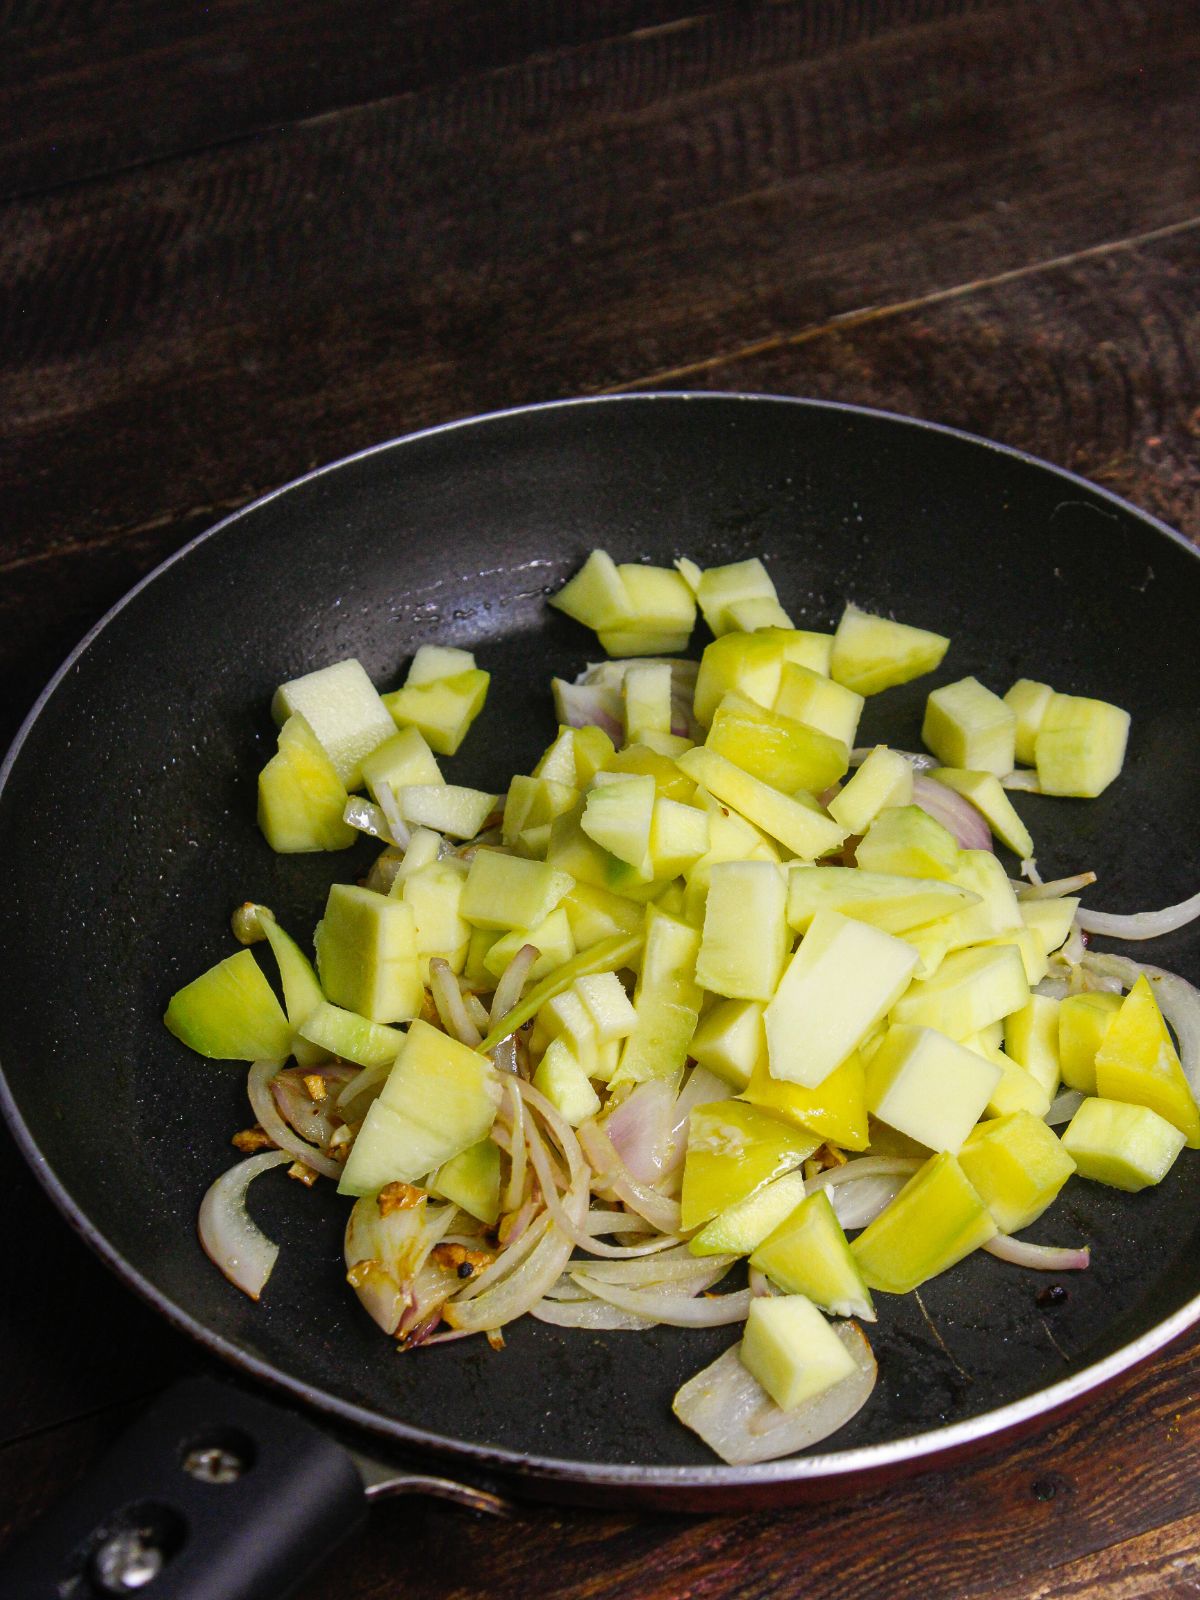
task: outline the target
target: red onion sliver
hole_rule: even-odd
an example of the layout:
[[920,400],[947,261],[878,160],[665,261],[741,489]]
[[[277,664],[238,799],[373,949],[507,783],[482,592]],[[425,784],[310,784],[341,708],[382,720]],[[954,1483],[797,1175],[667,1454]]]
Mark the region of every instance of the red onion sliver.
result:
[[340,1179],[343,1171],[342,1164],[332,1159],[299,1137],[278,1112],[271,1090],[271,1082],[279,1071],[279,1063],[269,1060],[261,1060],[251,1064],[247,1082],[247,1091],[251,1106],[260,1125],[277,1146],[322,1175]]
[[982,1248],[990,1254],[1012,1264],[1042,1271],[1056,1272],[1086,1270],[1090,1263],[1089,1247],[1073,1249],[1038,1245],[1001,1234],[984,1243]]
[[267,1237],[250,1218],[244,1201],[250,1183],[262,1173],[293,1160],[291,1154],[281,1149],[263,1152],[239,1162],[216,1179],[204,1196],[198,1215],[198,1230],[200,1241],[207,1255],[229,1280],[254,1300],[258,1300],[278,1257],[280,1247]]
[[991,831],[986,819],[966,798],[934,779],[921,774],[915,774],[913,784],[913,803],[947,828],[955,837],[961,848],[993,851]]
[[663,1176],[671,1152],[669,1147],[676,1098],[669,1083],[652,1080],[637,1085],[606,1121],[605,1128],[614,1149],[632,1176],[641,1183],[654,1184]]

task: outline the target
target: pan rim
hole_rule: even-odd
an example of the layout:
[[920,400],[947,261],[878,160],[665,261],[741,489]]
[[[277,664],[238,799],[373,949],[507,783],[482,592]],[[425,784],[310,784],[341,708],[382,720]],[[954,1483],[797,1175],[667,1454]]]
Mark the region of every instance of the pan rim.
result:
[[[431,1433],[314,1387],[207,1327],[131,1266],[74,1199],[48,1161],[20,1111],[0,1061],[0,1109],[30,1169],[67,1223],[122,1283],[134,1291],[172,1326],[235,1370],[337,1422],[402,1447],[456,1460],[474,1470],[548,1482],[585,1482],[594,1487],[693,1490],[822,1482],[936,1464],[938,1459],[1052,1416],[1149,1358],[1200,1321],[1200,1292],[1155,1326],[1102,1359],[1035,1393],[960,1422],[884,1443],[741,1466],[683,1466],[600,1463],[521,1453]],[[192,538],[147,573],[91,627],[58,668],[25,716],[0,766],[0,802],[31,731],[61,685],[111,622],[167,571],[217,535],[279,497],[354,463],[432,437],[540,413],[671,401],[692,404],[741,402],[828,412],[921,430],[981,447],[1043,472],[1108,502],[1200,560],[1198,548],[1162,520],[1102,486],[1033,454],[955,427],[882,409],[803,397],[732,391],[649,390],[554,400],[453,419],[364,447],[264,493]]]

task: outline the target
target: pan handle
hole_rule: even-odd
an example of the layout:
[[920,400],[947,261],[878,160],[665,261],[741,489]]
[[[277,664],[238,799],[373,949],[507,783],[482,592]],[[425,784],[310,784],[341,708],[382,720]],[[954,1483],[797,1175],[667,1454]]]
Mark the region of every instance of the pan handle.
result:
[[83,1482],[6,1553],[0,1564],[0,1593],[25,1600],[112,1600],[112,1596],[144,1596],[146,1600],[280,1600],[360,1527],[368,1509],[364,1483],[350,1453],[293,1412],[203,1376],[174,1386],[121,1438]]

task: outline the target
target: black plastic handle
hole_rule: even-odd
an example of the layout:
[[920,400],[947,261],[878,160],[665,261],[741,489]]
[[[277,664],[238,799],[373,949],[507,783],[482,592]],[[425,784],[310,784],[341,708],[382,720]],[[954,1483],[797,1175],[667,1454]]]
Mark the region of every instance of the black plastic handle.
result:
[[134,1595],[150,1600],[281,1600],[362,1524],[367,1508],[363,1482],[349,1453],[296,1414],[233,1387],[202,1377],[173,1386],[118,1442],[68,1498],[41,1520],[0,1561],[0,1593],[8,1600],[102,1600]]

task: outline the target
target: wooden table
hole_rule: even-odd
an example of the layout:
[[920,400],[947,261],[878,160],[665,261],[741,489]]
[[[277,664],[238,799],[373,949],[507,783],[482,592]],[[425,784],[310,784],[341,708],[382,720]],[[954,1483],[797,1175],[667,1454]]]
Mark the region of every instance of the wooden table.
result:
[[[0,639],[6,739],[69,646],[136,578],[227,510],[323,461],[440,419],[556,396],[658,387],[772,391],[861,402],[957,424],[1072,467],[1199,536],[1200,13],[1186,0],[858,0],[694,8],[677,0],[212,1],[132,0],[110,7],[14,2],[0,7],[0,418]],[[362,1543],[302,1595],[374,1596],[955,1596],[1178,1595],[1200,1586],[1200,1412],[1193,1337],[1054,1430],[978,1465],[828,1508],[701,1519],[537,1510],[500,1524],[427,1501],[381,1508]],[[0,1525],[15,1530],[47,1506],[143,1399],[197,1358],[111,1281],[46,1206],[7,1142],[3,1169],[10,1305],[1,1330]]]

